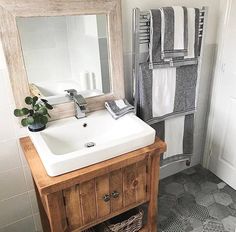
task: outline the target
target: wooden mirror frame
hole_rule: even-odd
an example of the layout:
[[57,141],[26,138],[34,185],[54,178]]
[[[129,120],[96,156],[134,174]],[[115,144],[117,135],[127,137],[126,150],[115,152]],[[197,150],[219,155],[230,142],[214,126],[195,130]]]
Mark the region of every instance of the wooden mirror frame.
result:
[[[107,14],[107,19],[109,54],[109,66],[111,85],[111,92],[100,96],[88,98],[86,100],[88,104],[88,110],[91,111],[99,110],[104,108],[104,103],[106,100],[124,98],[123,56],[122,39],[121,6],[120,0],[36,0],[0,0],[0,23],[1,37],[10,79],[17,109],[25,106],[24,99],[26,96],[30,95],[29,86],[22,50],[16,19],[18,17],[54,16],[72,15]],[[72,116],[74,115],[74,103],[71,102],[55,105],[51,115],[53,119],[57,119]]]

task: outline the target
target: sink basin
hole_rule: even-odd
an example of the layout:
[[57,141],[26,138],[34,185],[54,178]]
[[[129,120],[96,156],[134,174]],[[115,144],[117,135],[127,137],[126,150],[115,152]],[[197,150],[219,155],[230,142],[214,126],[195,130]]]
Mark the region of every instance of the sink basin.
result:
[[73,117],[52,122],[50,122],[45,130],[40,132],[29,132],[32,141],[36,148],[44,166],[49,176],[56,176],[103,161],[154,143],[155,137],[155,130],[141,120],[133,114],[128,114],[118,120],[114,120],[106,110],[102,110],[89,114],[86,118],[78,119]]

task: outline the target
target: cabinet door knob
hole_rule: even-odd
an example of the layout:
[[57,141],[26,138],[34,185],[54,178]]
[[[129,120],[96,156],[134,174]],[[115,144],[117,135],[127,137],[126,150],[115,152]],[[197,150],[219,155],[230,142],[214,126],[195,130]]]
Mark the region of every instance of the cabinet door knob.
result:
[[110,195],[109,194],[105,194],[103,197],[104,202],[106,202],[110,201]]
[[111,195],[112,195],[113,198],[118,198],[120,194],[119,192],[115,191],[113,191]]

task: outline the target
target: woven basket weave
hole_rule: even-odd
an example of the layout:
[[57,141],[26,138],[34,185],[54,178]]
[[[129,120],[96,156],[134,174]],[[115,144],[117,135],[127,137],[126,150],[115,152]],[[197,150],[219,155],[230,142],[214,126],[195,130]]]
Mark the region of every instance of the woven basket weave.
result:
[[144,215],[143,211],[138,211],[140,212],[135,215],[134,215],[128,219],[116,224],[112,224],[104,223],[105,225],[104,232],[135,232],[139,231],[142,227],[142,223],[143,215]]

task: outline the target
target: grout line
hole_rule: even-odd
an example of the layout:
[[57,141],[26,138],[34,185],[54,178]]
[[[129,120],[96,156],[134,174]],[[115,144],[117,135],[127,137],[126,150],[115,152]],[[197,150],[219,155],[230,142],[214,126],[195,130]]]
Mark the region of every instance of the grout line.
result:
[[[0,200],[0,202],[2,202],[7,201],[16,197],[18,197],[26,194],[31,191],[28,190],[24,192],[10,197]],[[29,197],[29,196],[28,195],[28,197]]]
[[2,229],[9,226],[21,221],[22,221],[26,219],[32,217],[33,219],[33,215],[28,215],[30,216],[27,216],[18,220],[17,220],[13,222],[0,227],[0,229]]

